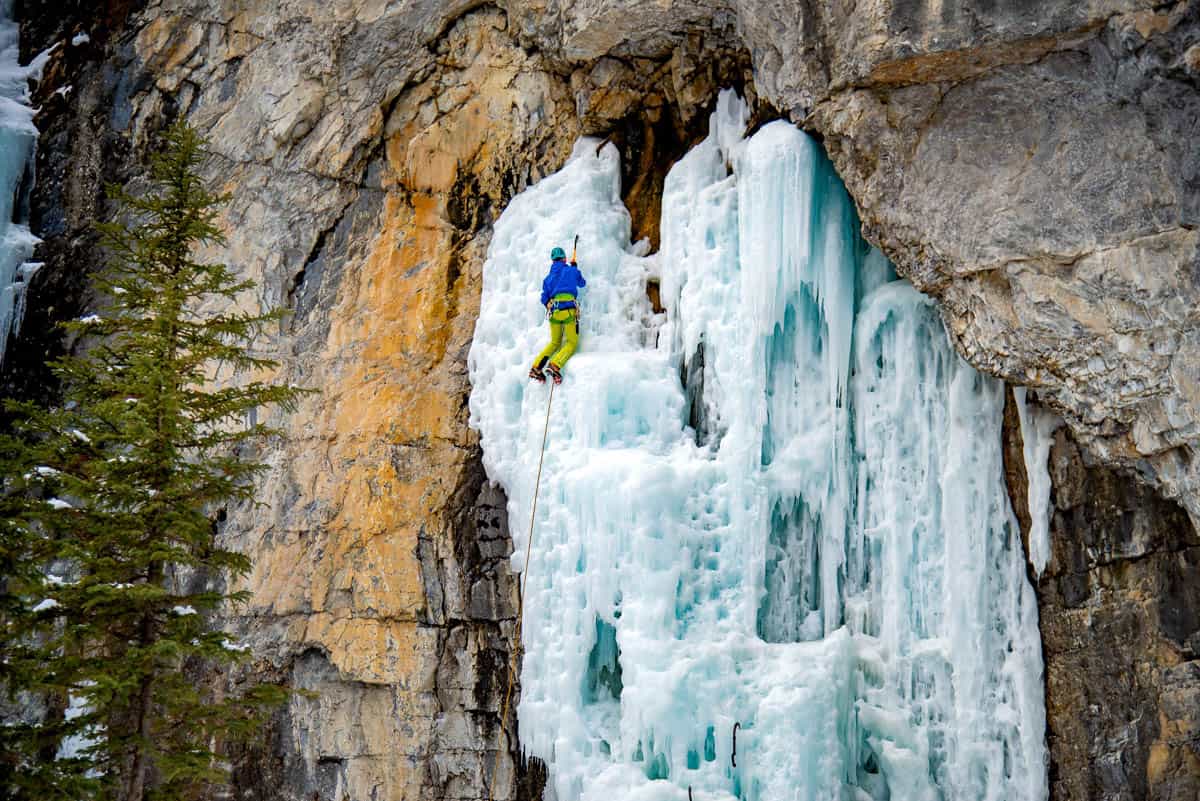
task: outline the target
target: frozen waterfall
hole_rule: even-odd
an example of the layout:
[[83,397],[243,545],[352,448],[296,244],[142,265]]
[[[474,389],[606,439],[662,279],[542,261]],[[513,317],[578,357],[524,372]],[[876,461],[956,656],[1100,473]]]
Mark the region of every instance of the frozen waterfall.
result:
[[28,67],[19,65],[19,26],[12,18],[13,0],[0,0],[0,364],[3,363],[8,338],[19,326],[23,315],[26,286],[40,265],[28,261],[38,240],[28,228],[28,194],[31,187],[32,164],[31,159],[37,136],[33,121],[34,111],[29,105],[28,79],[40,70],[45,58],[41,57]]
[[[472,422],[481,433],[487,474],[505,487],[520,568],[548,390],[525,377],[546,333],[537,293],[551,247],[580,234],[580,264],[585,276],[581,346],[555,396],[525,597],[524,653],[518,714],[522,745],[549,764],[552,797],[562,801],[694,800],[1039,801],[1047,796],[1040,646],[1035,600],[1002,477],[1000,434],[1003,389],[954,355],[935,309],[861,240],[852,203],[818,146],[797,128],[778,121],[743,139],[746,110],[733,93],[722,94],[707,138],[674,167],[666,180],[659,254],[629,243],[630,219],[620,200],[618,152],[584,139],[563,169],[514,198],[495,226],[470,362]],[[646,297],[646,281],[658,278],[667,312],[655,315]]]

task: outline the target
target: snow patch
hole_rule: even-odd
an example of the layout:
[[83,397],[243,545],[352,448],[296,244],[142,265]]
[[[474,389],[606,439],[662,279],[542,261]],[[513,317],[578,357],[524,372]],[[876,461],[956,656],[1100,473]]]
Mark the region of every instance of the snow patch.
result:
[[[60,745],[57,755],[57,759],[68,759],[80,757],[88,749],[96,744],[103,729],[101,726],[91,725],[84,728],[83,732],[66,737]],[[64,712],[64,716],[67,721],[73,721],[90,713],[92,708],[87,699],[86,695],[81,692],[70,692],[68,708]],[[79,684],[79,691],[95,686],[94,682],[84,681]],[[90,777],[95,777],[100,774],[93,770],[89,770],[86,774]]]

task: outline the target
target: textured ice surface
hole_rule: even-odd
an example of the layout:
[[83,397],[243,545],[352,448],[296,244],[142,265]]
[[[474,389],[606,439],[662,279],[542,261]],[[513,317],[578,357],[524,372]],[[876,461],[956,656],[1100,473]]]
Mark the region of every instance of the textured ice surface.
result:
[[39,265],[27,264],[37,240],[27,226],[26,196],[30,185],[31,157],[37,134],[33,121],[34,110],[29,107],[28,78],[40,69],[40,61],[24,67],[19,64],[19,27],[12,19],[12,0],[0,0],[0,363],[2,363],[9,333],[19,327],[23,313],[25,288]]
[[[472,421],[481,433],[487,473],[507,489],[517,566],[521,566],[548,388],[527,382],[527,366],[547,335],[537,295],[550,248],[579,234],[584,290],[581,346],[555,396],[525,597],[524,652],[518,713],[522,745],[548,762],[557,799],[687,799],[759,799],[1035,801],[1046,797],[1040,648],[1035,603],[1002,479],[1000,440],[1002,386],[976,373],[952,353],[935,310],[861,240],[851,202],[817,145],[793,126],[776,121],[744,141],[745,107],[725,92],[706,139],[673,168],[665,184],[661,251],[650,258],[629,243],[630,219],[619,198],[618,152],[585,139],[564,168],[515,198],[496,224],[470,360]],[[653,315],[644,293],[647,278],[659,278],[666,315]]]

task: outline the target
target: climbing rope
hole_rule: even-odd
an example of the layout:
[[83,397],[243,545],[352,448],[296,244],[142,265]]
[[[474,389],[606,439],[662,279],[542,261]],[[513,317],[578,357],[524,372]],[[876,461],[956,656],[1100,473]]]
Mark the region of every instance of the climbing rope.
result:
[[518,606],[511,655],[508,665],[505,693],[500,716],[501,730],[500,743],[497,748],[492,774],[489,781],[488,801],[494,801],[495,782],[500,763],[500,756],[505,747],[507,740],[506,724],[513,686],[516,662],[520,654],[524,595],[523,586],[528,575],[533,538],[535,518],[545,453],[550,415],[555,386],[551,383],[547,404],[544,428],[535,483],[526,548],[524,566],[518,586]]

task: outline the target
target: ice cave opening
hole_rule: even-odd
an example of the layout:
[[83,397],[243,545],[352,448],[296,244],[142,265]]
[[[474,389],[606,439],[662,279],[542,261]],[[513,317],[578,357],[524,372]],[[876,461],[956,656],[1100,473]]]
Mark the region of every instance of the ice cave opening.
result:
[[[660,251],[629,242],[631,220],[620,199],[618,151],[583,139],[564,168],[515,197],[495,226],[470,362],[472,424],[480,431],[487,474],[507,490],[513,532],[527,530],[548,389],[525,376],[545,334],[538,296],[546,254],[578,233],[583,273],[581,344],[554,399],[525,595],[519,724],[521,744],[550,767],[549,798],[605,801],[743,799],[1039,801],[1047,796],[1042,667],[1036,603],[1003,479],[1000,430],[1004,387],[965,364],[951,348],[937,310],[862,239],[853,204],[818,144],[793,125],[776,120],[746,138],[747,107],[733,92],[723,92],[706,138],[671,169],[664,188]],[[648,280],[658,281],[665,311],[655,314],[644,292]],[[518,569],[526,559],[522,537],[512,558]]]

